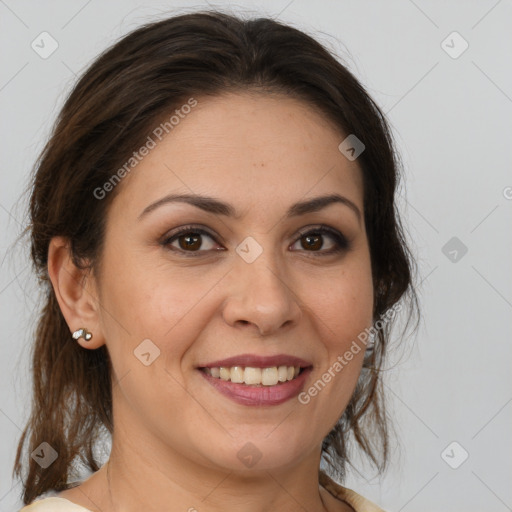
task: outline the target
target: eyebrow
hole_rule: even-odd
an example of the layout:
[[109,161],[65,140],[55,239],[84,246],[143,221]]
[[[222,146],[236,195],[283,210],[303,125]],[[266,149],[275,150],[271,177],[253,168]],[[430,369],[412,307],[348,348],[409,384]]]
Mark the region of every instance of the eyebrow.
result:
[[[140,220],[149,213],[166,204],[176,202],[180,202],[189,204],[210,213],[236,218],[241,218],[233,206],[229,204],[212,197],[193,194],[169,194],[154,202],[147,206],[138,216],[138,220]],[[319,196],[308,200],[300,201],[292,205],[285,214],[285,217],[289,218],[311,213],[317,212],[332,204],[338,203],[347,206],[354,212],[357,217],[359,222],[361,222],[361,213],[358,207],[350,199],[338,194],[328,194],[330,195]]]

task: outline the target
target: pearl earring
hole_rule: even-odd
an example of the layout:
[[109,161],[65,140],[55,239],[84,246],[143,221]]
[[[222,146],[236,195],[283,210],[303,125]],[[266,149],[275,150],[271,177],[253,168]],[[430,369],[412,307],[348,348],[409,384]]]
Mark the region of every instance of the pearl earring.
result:
[[84,338],[85,341],[89,341],[92,337],[92,333],[88,332],[85,328],[80,328],[73,333],[72,336],[76,341],[80,338]]

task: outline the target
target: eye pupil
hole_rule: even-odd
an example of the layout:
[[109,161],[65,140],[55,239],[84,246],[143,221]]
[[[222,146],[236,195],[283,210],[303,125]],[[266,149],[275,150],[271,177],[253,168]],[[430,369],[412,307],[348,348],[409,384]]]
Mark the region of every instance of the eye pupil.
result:
[[[185,235],[179,237],[179,244],[181,248],[186,250],[189,249],[195,250],[199,249],[201,245],[201,241],[200,239],[201,235],[197,233],[194,233]],[[185,240],[185,242],[182,241]]]
[[319,249],[322,247],[323,243],[321,237],[321,235],[308,235],[302,238],[307,241],[306,242],[307,245],[302,244],[305,249]]
[[[308,252],[316,252],[316,256],[325,255],[332,255],[340,253],[350,247],[343,235],[334,230],[330,230],[322,226],[306,233],[302,232],[298,240],[296,237],[294,245],[300,242],[302,249]],[[193,251],[198,256],[210,253],[215,249],[210,248],[210,241],[203,248],[203,236],[214,241],[216,237],[207,232],[200,229],[192,229],[192,226],[188,226],[177,233],[161,242],[163,246],[182,254],[192,256]],[[326,235],[334,244],[334,248],[327,250],[323,249]],[[179,247],[173,246],[177,242]]]

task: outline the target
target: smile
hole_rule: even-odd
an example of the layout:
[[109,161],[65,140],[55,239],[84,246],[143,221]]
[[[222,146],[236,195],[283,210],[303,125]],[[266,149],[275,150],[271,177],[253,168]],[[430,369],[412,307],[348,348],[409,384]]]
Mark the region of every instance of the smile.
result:
[[[305,382],[312,370],[311,366],[305,368],[289,366],[259,368],[251,367],[222,367],[198,368],[199,372],[213,388],[225,397],[238,404],[246,406],[273,406],[281,404],[299,395],[305,387]],[[286,380],[282,380],[285,374],[286,369]]]
[[299,376],[301,370],[300,366],[287,366],[283,365],[278,367],[257,368],[248,366],[244,368],[240,366],[226,367],[220,367],[202,368],[202,371],[214,378],[234,383],[243,384],[251,386],[274,386],[285,382],[290,381]]

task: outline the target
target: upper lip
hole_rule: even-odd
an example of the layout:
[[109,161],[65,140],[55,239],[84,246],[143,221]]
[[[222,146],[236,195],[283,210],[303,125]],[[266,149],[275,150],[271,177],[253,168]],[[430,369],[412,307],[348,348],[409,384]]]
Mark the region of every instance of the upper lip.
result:
[[199,368],[226,367],[232,367],[237,366],[261,368],[285,366],[298,366],[304,368],[312,366],[312,363],[292,355],[282,354],[271,356],[263,356],[252,354],[243,354],[216,361],[198,365]]

